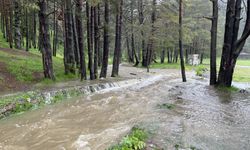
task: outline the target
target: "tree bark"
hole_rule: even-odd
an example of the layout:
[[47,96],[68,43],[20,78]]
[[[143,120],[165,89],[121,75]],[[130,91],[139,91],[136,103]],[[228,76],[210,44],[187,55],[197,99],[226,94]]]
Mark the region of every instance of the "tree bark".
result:
[[15,0],[14,3],[15,8],[14,11],[14,18],[15,22],[14,20],[15,24],[14,22],[15,35],[14,33],[15,39],[14,37],[15,41],[15,48],[17,49],[21,49],[21,30],[20,32],[21,28],[20,30],[21,26],[21,9],[20,2],[19,0]]
[[119,0],[117,8],[116,21],[116,30],[115,47],[113,61],[113,66],[112,73],[111,77],[117,77],[119,73],[119,67],[121,51],[121,44],[122,24],[122,20],[123,10],[122,12],[123,4],[123,0]]
[[154,38],[155,32],[156,28],[155,30],[156,13],[156,7],[157,1],[155,0],[153,0],[152,4],[153,10],[152,8],[151,21],[151,31],[148,43],[146,54],[146,60],[147,72],[149,72],[149,67],[151,63],[152,59],[153,52],[154,46]]
[[39,14],[39,25],[40,23],[39,29],[39,33],[42,40],[41,41],[42,49],[41,49],[43,61],[44,77],[50,79],[55,80],[53,69],[53,64],[52,59],[51,48],[50,41],[49,30],[48,19],[46,14],[47,8],[47,0],[39,0],[38,3],[39,9],[40,7]]
[[[141,41],[142,57],[142,65],[143,67],[147,67],[147,51],[145,47],[145,45],[144,32],[142,28],[141,29],[141,35],[142,39]],[[139,21],[141,28],[144,24],[144,20],[143,7],[143,0],[138,0],[138,9],[139,17]]]
[[215,85],[217,82],[217,76],[216,55],[217,49],[216,51],[217,43],[217,34],[218,18],[218,0],[212,0],[213,6],[213,12],[212,23],[211,34],[211,38],[210,55],[210,85]]
[[230,87],[232,84],[233,74],[237,59],[241,52],[244,46],[246,41],[250,34],[250,0],[247,1],[247,7],[246,20],[245,27],[242,34],[240,38],[238,40],[238,35],[240,23],[241,15],[241,10],[242,0],[229,0],[227,4],[227,10],[226,21],[224,43],[222,55],[220,68],[218,80],[218,84],[224,86]]
[[109,53],[109,0],[105,0],[105,2],[104,0],[105,4],[104,21],[104,33],[103,38],[104,36],[103,47],[103,58],[101,71],[100,76],[100,78],[106,78],[107,74],[108,63]]
[[94,9],[94,75],[96,80],[98,77],[98,66],[99,50],[99,39],[100,41],[99,34],[99,30],[98,15],[98,6],[95,6]]
[[183,54],[183,42],[182,44],[183,36],[182,25],[183,9],[183,1],[181,0],[179,0],[179,44],[180,54],[181,70],[182,78],[183,82],[184,82],[188,81],[186,79],[185,68],[185,64]]
[[73,34],[72,15],[72,11],[71,0],[65,0],[65,19],[64,17],[65,25],[65,43],[64,56],[65,74],[70,74],[68,73],[75,74],[75,57],[73,45]]
[[83,19],[82,14],[83,0],[77,0],[76,3],[76,11],[75,15],[76,21],[76,26],[78,37],[79,50],[80,62],[80,68],[81,80],[85,79],[85,80],[87,79],[86,66],[85,58],[84,45],[83,28],[82,17]]
[[88,38],[87,36],[88,44],[88,60],[89,58],[88,66],[90,73],[90,80],[94,80],[95,78],[94,73],[93,56],[93,41],[94,27],[93,22],[94,24],[93,18],[94,20],[93,15],[94,17],[93,12],[93,7],[88,5],[90,4],[87,1],[86,5],[86,9],[87,21],[87,34]]

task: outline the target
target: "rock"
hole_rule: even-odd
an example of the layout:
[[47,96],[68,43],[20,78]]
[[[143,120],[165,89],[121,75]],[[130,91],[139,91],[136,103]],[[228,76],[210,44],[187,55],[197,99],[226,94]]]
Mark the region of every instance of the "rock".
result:
[[243,89],[242,88],[239,92],[243,94],[249,93],[247,90]]

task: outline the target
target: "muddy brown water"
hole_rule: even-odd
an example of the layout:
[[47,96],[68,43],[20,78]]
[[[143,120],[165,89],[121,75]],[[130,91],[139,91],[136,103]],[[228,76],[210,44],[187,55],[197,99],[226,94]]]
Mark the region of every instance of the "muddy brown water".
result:
[[[93,94],[71,99],[55,105],[48,106],[39,110],[35,110],[11,117],[0,121],[0,149],[7,150],[24,150],[28,149],[37,150],[64,150],[68,149],[91,150],[103,150],[118,142],[135,125],[139,125],[147,129],[152,133],[151,142],[163,148],[173,150],[177,144],[182,149],[187,149],[194,148],[206,150],[246,150],[250,149],[250,98],[249,94],[219,92],[208,86],[206,80],[201,80],[191,77],[186,84],[181,83],[180,76],[178,71],[163,71],[155,70],[155,73],[141,77],[133,77],[139,79],[131,81],[131,84],[109,89]],[[156,105],[165,103],[173,104],[176,106],[173,110],[161,109]]]

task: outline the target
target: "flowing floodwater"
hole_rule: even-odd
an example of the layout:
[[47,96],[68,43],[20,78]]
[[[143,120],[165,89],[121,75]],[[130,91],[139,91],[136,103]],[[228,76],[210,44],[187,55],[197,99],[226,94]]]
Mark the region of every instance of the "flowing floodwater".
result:
[[[163,71],[155,70],[155,73],[141,77],[133,77],[137,79],[126,85],[101,91],[97,93],[67,100],[59,104],[48,106],[41,109],[28,112],[5,119],[0,121],[0,149],[13,150],[24,150],[28,149],[37,150],[63,150],[68,149],[91,150],[103,150],[118,142],[135,125],[140,125],[147,129],[152,133],[151,142],[165,149],[174,149],[178,146],[182,149],[187,149],[194,148],[206,150],[245,150],[250,149],[250,96],[246,93],[240,93],[218,92],[213,88],[208,86],[206,81],[193,78],[189,78],[188,82],[184,84],[180,82],[178,71]],[[157,106],[164,103],[173,104],[177,107],[171,110],[165,109],[161,109]]]

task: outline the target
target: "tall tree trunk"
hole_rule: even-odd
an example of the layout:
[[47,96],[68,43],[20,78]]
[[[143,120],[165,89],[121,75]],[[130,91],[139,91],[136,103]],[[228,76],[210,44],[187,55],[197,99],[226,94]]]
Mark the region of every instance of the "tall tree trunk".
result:
[[[147,67],[147,51],[145,47],[145,45],[144,32],[142,28],[141,29],[141,36],[142,40],[141,41],[142,57],[142,65],[143,67]],[[139,20],[140,26],[143,26],[144,25],[144,21],[143,6],[143,0],[138,0],[138,6]]]
[[54,4],[53,8],[54,6],[53,10],[54,8],[53,24],[53,32],[54,30],[53,37],[53,56],[56,56],[57,50],[57,36],[58,32],[57,34],[58,26],[57,28],[58,24],[57,25],[58,21],[57,23],[56,12],[56,0],[54,0]]
[[134,59],[135,57],[135,61],[136,61],[134,65],[134,66],[138,66],[140,62],[139,61],[135,48],[135,44],[134,33],[134,6],[133,8],[134,4],[133,1],[135,0],[131,0],[130,3],[131,7],[130,5],[131,17],[131,45],[133,56]]
[[76,32],[77,32],[76,29],[75,17],[74,16],[72,12],[72,22],[73,36],[73,41],[74,45],[73,48],[74,46],[75,61],[78,69],[80,66],[80,62],[79,53],[79,49],[78,36]]
[[163,47],[161,55],[161,63],[162,65],[165,61],[165,51],[166,51]]
[[226,24],[225,27],[224,43],[222,55],[220,68],[218,80],[218,84],[224,86],[230,87],[232,84],[233,74],[237,59],[244,46],[246,41],[250,34],[250,0],[247,1],[247,11],[246,15],[247,17],[244,29],[242,34],[240,38],[238,40],[238,35],[240,23],[241,15],[241,10],[242,0],[229,0],[227,4]]
[[134,63],[133,54],[131,51],[130,46],[130,42],[127,32],[126,35],[126,45],[127,49],[128,61],[130,63]]
[[147,59],[146,58],[147,62],[146,60],[147,64],[146,62],[147,69],[147,72],[149,72],[149,67],[152,60],[153,51],[154,47],[154,38],[155,32],[156,28],[155,30],[156,13],[156,7],[157,1],[155,0],[153,0],[153,6],[152,4],[153,10],[152,8],[151,23],[151,34],[149,38],[147,49],[146,57]]
[[29,26],[28,13],[28,8],[26,8],[25,11],[25,19],[26,33],[26,51],[29,51]]
[[103,58],[101,71],[100,76],[100,78],[106,78],[107,74],[108,63],[109,51],[109,0],[105,0],[105,2],[104,0],[105,4],[104,21],[104,33],[103,38],[104,36],[103,49]]
[[45,78],[48,78],[53,80],[55,79],[53,69],[52,57],[51,50],[50,40],[49,31],[48,18],[46,14],[47,8],[47,0],[40,0],[38,3],[39,9],[40,7],[39,14],[39,25],[40,23],[39,29],[39,33],[42,40],[41,39],[42,48],[42,52],[43,64],[44,74]]
[[90,73],[90,79],[93,80],[95,79],[94,73],[93,56],[93,35],[94,37],[93,33],[94,27],[93,22],[94,24],[93,18],[94,20],[93,15],[93,7],[88,5],[90,4],[87,1],[86,5],[86,9],[87,21],[87,34],[88,38],[87,36],[88,42],[88,60],[89,58],[88,66]]
[[210,85],[215,85],[217,81],[217,77],[216,60],[216,53],[217,49],[216,51],[217,43],[217,34],[218,18],[218,0],[214,0],[212,1],[213,5],[213,12],[212,23],[211,34],[211,38],[210,55]]
[[71,0],[65,0],[66,9],[65,10],[65,38],[65,50],[64,48],[65,53],[64,58],[65,70],[65,74],[69,74],[70,73],[75,74],[75,57],[73,45],[73,39],[72,16],[72,7]]
[[76,27],[78,35],[79,52],[80,60],[80,68],[81,80],[85,79],[85,80],[87,79],[86,66],[85,58],[84,45],[83,28],[82,17],[83,19],[82,14],[83,0],[77,0],[76,3],[76,11],[75,15],[76,21]]
[[14,22],[15,35],[14,33],[15,39],[14,37],[15,41],[14,39],[15,43],[15,48],[17,49],[21,49],[21,30],[20,32],[21,28],[20,30],[21,26],[21,9],[20,2],[19,0],[15,0],[14,3],[15,8],[14,11],[14,16],[15,24]]
[[180,54],[181,70],[182,78],[183,82],[184,82],[188,81],[186,79],[185,68],[185,64],[183,54],[183,42],[182,44],[183,36],[182,25],[183,9],[183,1],[181,0],[179,0],[179,44]]
[[101,67],[102,63],[103,51],[102,53],[101,44],[101,39],[100,41],[101,37],[101,33],[100,29],[101,25],[101,13],[100,4],[98,4],[97,8],[98,6],[98,15],[97,13],[98,17],[97,15],[98,21],[98,31],[99,29],[98,34],[98,41],[97,39],[98,45],[98,67]]
[[99,30],[98,15],[98,6],[95,6],[94,9],[94,75],[96,80],[98,76],[98,66],[99,50],[99,39],[100,41],[99,34]]
[[119,67],[121,51],[121,44],[122,28],[122,21],[123,9],[122,11],[123,5],[123,0],[119,0],[117,8],[116,21],[116,30],[115,47],[113,61],[112,75],[110,76],[115,77],[117,77],[119,74]]
[[37,14],[37,13],[34,9],[33,14],[33,39],[32,40],[34,49],[35,48],[37,48],[37,20],[36,22]]

